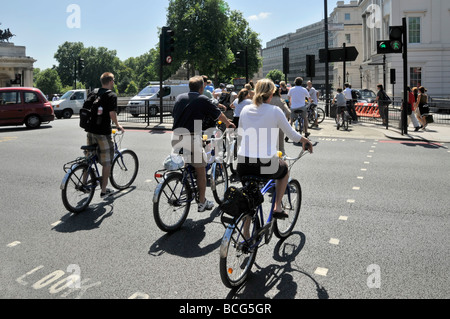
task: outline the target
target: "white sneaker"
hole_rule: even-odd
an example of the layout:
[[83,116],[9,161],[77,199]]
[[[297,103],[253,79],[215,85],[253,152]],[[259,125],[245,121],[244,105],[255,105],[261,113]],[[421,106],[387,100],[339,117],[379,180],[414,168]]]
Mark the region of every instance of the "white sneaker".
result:
[[198,205],[198,212],[205,212],[205,210],[212,210],[214,207],[214,203],[208,200],[206,200],[204,204],[200,203]]

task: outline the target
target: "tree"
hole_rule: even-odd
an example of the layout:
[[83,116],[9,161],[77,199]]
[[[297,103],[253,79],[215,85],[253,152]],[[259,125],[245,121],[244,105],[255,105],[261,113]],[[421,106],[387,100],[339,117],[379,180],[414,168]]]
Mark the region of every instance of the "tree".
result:
[[63,87],[59,76],[57,71],[53,69],[47,69],[43,71],[42,71],[37,75],[36,80],[35,86],[40,89],[43,93],[49,96],[53,94],[56,94],[61,93]]
[[138,93],[138,87],[134,81],[131,81],[126,90],[125,91],[126,94],[129,95],[134,95]]
[[79,42],[74,43],[72,42],[66,42],[59,46],[57,51],[54,56],[54,57],[59,63],[56,69],[62,82],[63,86],[73,85],[74,81],[74,71],[75,63],[80,57],[81,52],[84,48],[83,43]]
[[284,73],[280,70],[277,69],[269,71],[266,77],[266,78],[270,79],[275,82],[278,81],[282,81],[283,77],[284,79]]

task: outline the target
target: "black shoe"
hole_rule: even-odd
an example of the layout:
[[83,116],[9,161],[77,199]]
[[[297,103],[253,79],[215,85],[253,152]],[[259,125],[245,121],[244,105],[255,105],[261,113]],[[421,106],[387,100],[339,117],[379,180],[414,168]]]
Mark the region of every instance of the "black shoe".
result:
[[287,137],[285,137],[285,142],[288,142],[289,140],[289,138]]
[[420,127],[416,127],[415,130],[415,132],[418,132],[420,129]]
[[305,137],[307,138],[311,135],[308,131],[308,133],[305,133]]
[[107,189],[105,193],[101,193],[100,196],[103,199],[105,199],[112,195],[114,192],[113,190],[109,189]]
[[289,216],[288,214],[283,211],[281,212],[274,212],[273,216],[275,220],[276,219],[280,219],[283,220],[288,218]]

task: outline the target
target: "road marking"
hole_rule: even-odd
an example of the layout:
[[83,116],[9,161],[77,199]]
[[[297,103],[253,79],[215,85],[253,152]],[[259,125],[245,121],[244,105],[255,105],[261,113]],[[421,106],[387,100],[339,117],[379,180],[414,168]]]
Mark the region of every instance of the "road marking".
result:
[[373,156],[372,155],[368,155],[367,158],[372,158]]
[[151,183],[152,181],[153,180],[149,179],[144,182],[146,183]]
[[368,170],[366,168],[362,168],[361,171],[365,171],[364,172]]
[[374,150],[370,150],[369,153],[374,153],[375,151]]
[[346,216],[341,216],[340,215],[339,220],[343,221],[347,221],[348,219],[348,217]]
[[357,179],[362,180],[365,178],[361,176],[358,176]]
[[353,187],[353,190],[355,190],[359,191],[360,189],[360,187]]
[[21,242],[19,241],[15,241],[11,243],[6,246],[10,248],[17,246],[21,244]]
[[340,241],[339,239],[331,238],[329,242],[331,244],[335,245],[339,245]]
[[371,162],[366,162],[368,161],[364,162],[364,164],[369,165],[370,163]]
[[51,224],[52,227],[55,227],[62,223],[61,219],[60,221],[54,222],[56,223]]
[[317,275],[323,276],[326,277],[328,272],[328,269],[320,267],[318,267],[315,271],[314,273]]
[[352,204],[356,202],[356,200],[352,199],[348,199],[347,202],[348,203]]

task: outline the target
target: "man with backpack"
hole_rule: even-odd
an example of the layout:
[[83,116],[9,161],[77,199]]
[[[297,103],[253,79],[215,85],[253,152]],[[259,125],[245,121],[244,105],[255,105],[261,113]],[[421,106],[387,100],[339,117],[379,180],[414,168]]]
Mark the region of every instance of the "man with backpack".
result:
[[[114,122],[118,130],[124,132],[123,127],[118,123],[117,114],[117,95],[112,91],[114,87],[114,74],[107,72],[102,75],[100,79],[102,87],[92,92],[88,97],[83,107],[86,112],[80,113],[80,126],[84,128],[87,133],[87,145],[98,145],[98,155],[100,164],[102,165],[101,198],[107,198],[114,192],[107,188],[113,159],[114,159],[114,145],[112,137],[112,129],[111,122]],[[87,116],[81,114],[83,113],[89,114]],[[87,120],[82,118],[87,117]]]

